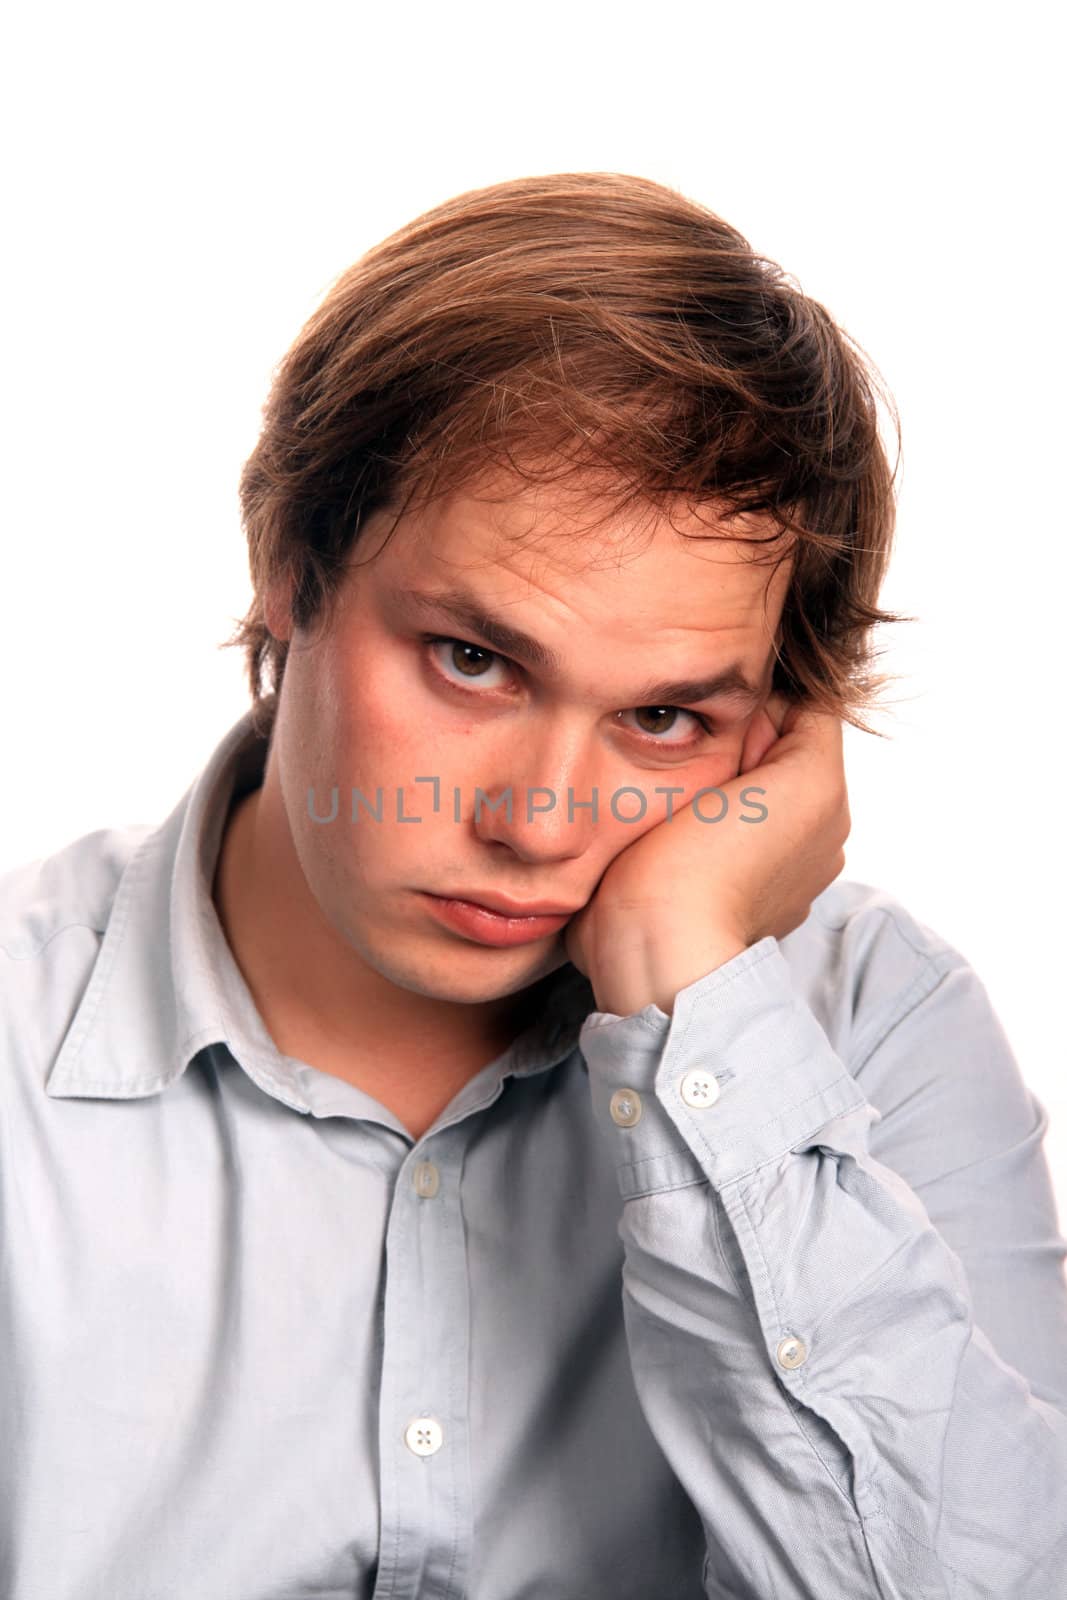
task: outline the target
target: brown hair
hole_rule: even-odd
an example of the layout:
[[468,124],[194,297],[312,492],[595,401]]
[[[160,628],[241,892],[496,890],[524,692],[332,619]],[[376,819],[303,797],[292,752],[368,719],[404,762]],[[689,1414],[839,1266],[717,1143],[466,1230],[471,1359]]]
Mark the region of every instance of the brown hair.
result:
[[883,406],[896,429],[896,414],[871,363],[824,309],[713,212],[668,187],[628,174],[593,172],[528,177],[459,194],[392,234],[341,275],[275,371],[260,436],[239,483],[255,598],[226,645],[244,648],[256,722],[262,732],[271,722],[290,644],[269,632],[263,607],[269,587],[287,583],[293,627],[325,626],[361,529],[373,513],[471,484],[495,463],[542,483],[578,473],[605,484],[596,497],[620,509],[639,501],[666,512],[681,496],[695,512],[710,501],[720,516],[763,514],[775,528],[766,542],[795,558],[777,642],[772,687],[872,732],[860,713],[891,676],[873,672],[872,627],[910,619],[876,608],[894,528],[893,475],[878,427]]

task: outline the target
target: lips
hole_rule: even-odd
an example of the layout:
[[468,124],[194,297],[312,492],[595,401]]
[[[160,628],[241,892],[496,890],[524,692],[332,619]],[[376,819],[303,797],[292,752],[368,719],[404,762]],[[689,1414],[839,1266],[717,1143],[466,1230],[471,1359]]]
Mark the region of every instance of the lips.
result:
[[525,902],[512,901],[500,896],[486,896],[457,890],[453,895],[440,896],[441,898],[456,899],[510,917],[571,916],[581,907],[567,907],[547,901]]
[[[433,917],[469,941],[488,946],[507,947],[535,943],[557,935],[564,929],[572,912],[512,915],[485,904],[453,896],[445,897],[426,893],[424,902]],[[513,906],[517,902],[505,902]]]

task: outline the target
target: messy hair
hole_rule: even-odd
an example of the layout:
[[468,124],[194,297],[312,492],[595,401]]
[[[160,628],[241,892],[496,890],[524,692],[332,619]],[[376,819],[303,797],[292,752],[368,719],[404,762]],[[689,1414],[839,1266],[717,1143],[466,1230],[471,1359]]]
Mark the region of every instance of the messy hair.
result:
[[713,507],[717,526],[765,529],[759,558],[793,563],[775,647],[772,689],[872,732],[863,715],[890,676],[875,672],[875,625],[910,620],[876,607],[894,536],[894,474],[882,436],[884,418],[899,438],[895,410],[868,358],[823,308],[717,215],[671,188],[627,173],[591,172],[527,177],[465,192],[432,209],[377,244],[339,277],[275,370],[259,439],[239,479],[242,522],[248,541],[254,600],[226,644],[243,647],[257,728],[271,726],[290,645],[267,627],[266,596],[282,585],[294,630],[325,627],[366,521],[380,511],[397,513],[477,482],[495,465],[535,483],[595,485],[596,503],[616,515],[639,504],[667,517],[681,503],[695,515]]

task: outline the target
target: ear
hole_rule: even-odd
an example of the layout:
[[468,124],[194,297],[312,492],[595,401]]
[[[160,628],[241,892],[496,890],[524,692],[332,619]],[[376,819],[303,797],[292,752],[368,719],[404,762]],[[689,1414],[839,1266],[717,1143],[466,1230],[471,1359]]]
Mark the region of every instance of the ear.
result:
[[286,574],[269,585],[265,593],[263,604],[264,620],[269,631],[275,639],[283,642],[289,640],[293,630],[291,614],[292,580],[290,575]]

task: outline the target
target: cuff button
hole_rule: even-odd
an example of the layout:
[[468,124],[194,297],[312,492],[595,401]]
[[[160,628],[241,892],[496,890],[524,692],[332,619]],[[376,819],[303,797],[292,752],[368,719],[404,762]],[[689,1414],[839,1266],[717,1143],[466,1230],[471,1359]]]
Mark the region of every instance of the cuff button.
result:
[[680,1083],[680,1093],[683,1100],[687,1105],[697,1108],[705,1108],[715,1103],[719,1096],[720,1088],[718,1081],[712,1073],[703,1069],[693,1069],[685,1074]]

